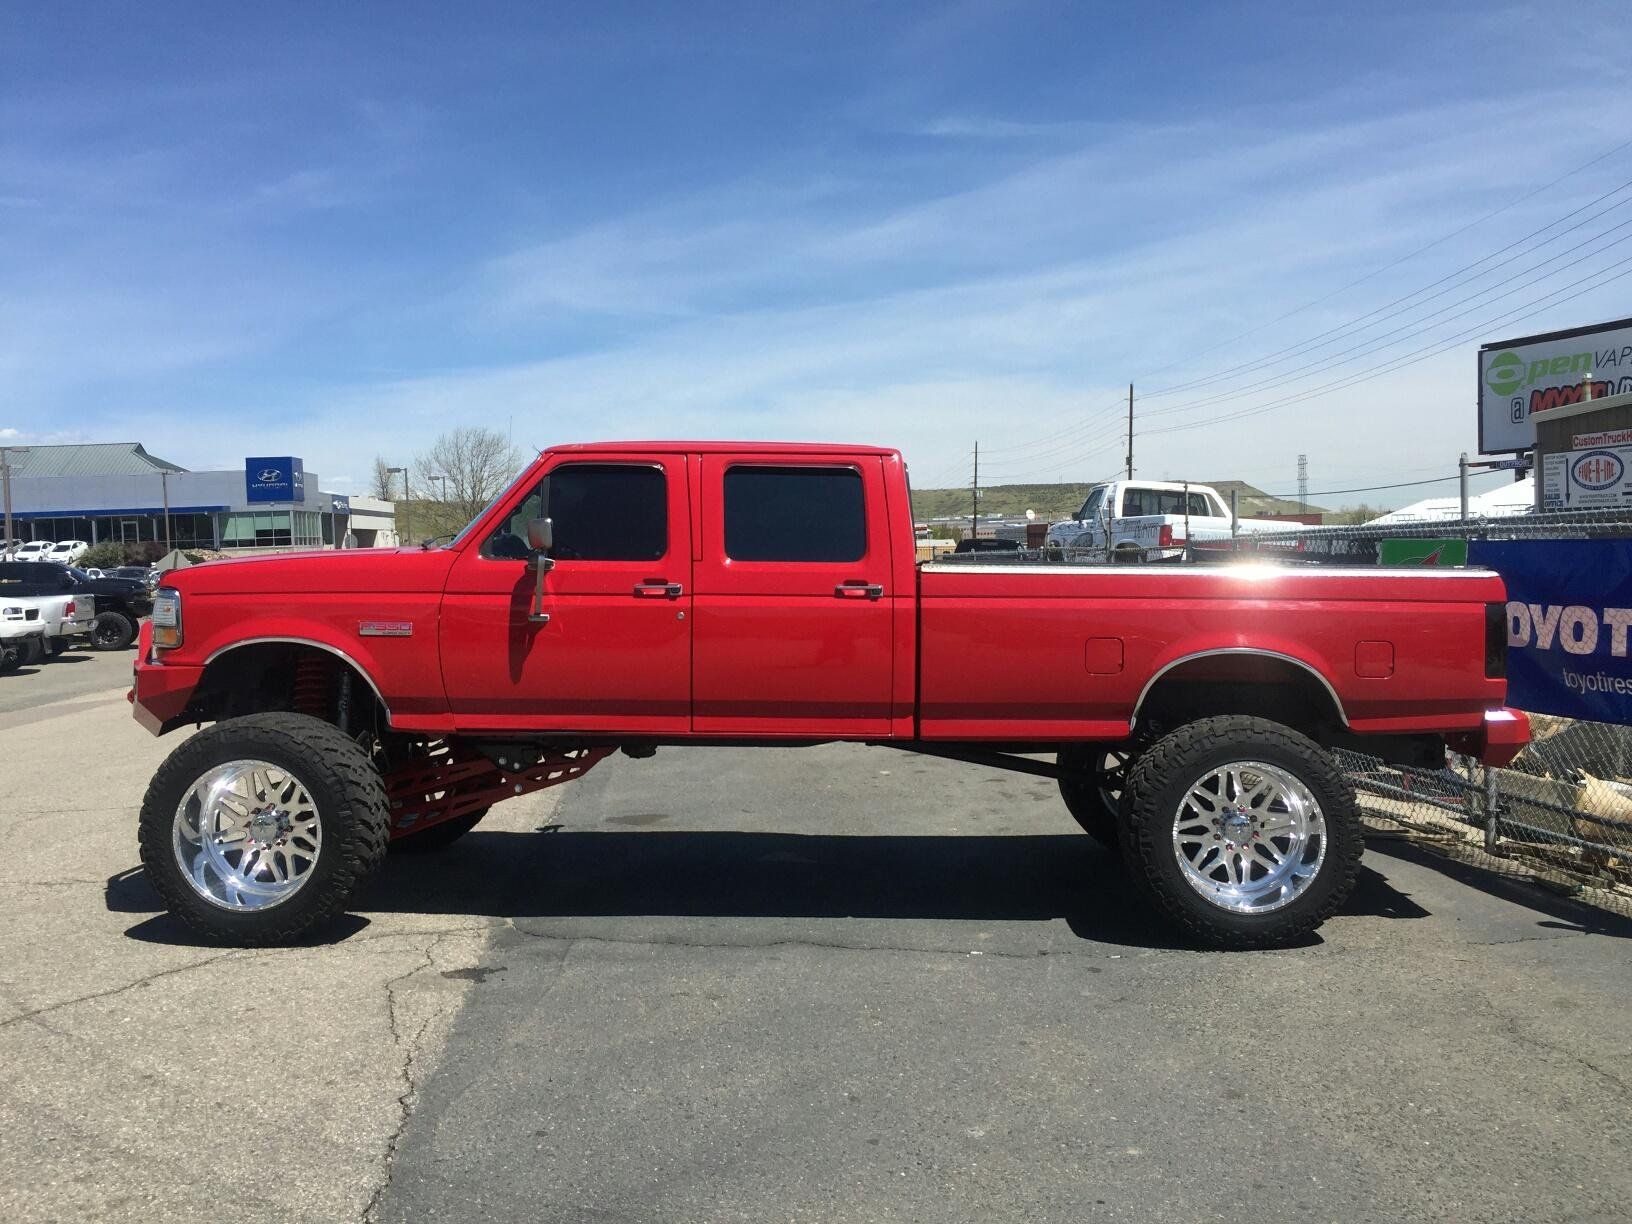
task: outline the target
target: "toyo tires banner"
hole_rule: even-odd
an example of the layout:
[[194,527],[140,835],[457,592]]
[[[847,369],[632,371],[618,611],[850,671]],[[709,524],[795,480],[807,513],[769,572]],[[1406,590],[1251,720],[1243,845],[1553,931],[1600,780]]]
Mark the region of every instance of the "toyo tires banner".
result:
[[1632,726],[1632,661],[1628,641],[1632,626],[1632,540],[1609,540],[1472,541],[1469,561],[1500,573],[1507,586],[1508,704],[1528,711]]

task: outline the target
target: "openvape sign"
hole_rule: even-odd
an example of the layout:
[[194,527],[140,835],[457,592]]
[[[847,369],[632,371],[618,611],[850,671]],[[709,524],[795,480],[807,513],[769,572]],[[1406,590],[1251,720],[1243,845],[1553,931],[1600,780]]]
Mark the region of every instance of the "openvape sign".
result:
[[280,457],[250,457],[245,460],[246,499],[249,503],[288,503],[304,501],[304,481],[303,460],[297,457],[284,456]]
[[1583,400],[1632,391],[1632,319],[1483,345],[1478,354],[1479,398],[1479,446],[1481,453],[1491,454],[1529,449],[1535,445],[1534,415]]

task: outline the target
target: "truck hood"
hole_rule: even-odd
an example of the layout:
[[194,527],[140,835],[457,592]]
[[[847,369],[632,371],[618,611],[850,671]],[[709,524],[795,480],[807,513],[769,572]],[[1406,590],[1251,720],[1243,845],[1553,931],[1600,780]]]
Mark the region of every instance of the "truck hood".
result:
[[160,587],[171,587],[186,595],[235,595],[351,593],[360,592],[393,593],[440,591],[457,553],[452,550],[407,547],[396,549],[356,549],[298,552],[206,562],[164,575]]

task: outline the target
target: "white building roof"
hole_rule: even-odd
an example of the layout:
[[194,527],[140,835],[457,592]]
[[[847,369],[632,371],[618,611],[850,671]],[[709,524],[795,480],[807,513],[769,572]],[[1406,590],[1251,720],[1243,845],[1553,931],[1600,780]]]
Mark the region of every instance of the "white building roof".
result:
[[[1530,513],[1535,507],[1535,483],[1533,475],[1519,481],[1501,485],[1469,500],[1469,514],[1474,517],[1494,517]],[[1460,497],[1440,497],[1422,500],[1369,521],[1367,525],[1405,524],[1457,520],[1461,516]]]

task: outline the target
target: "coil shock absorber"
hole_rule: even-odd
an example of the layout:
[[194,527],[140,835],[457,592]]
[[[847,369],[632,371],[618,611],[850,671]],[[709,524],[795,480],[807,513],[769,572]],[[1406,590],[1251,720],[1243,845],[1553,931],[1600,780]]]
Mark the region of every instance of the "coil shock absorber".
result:
[[292,696],[292,702],[295,712],[321,718],[328,714],[328,678],[326,661],[313,654],[303,654],[296,660]]

